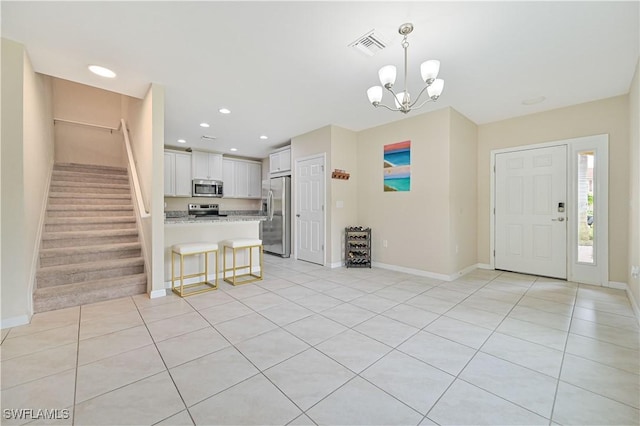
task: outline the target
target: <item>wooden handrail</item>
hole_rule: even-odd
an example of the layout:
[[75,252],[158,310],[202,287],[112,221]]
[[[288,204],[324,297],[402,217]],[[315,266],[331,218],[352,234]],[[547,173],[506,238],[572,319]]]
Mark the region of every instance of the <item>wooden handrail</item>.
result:
[[115,131],[119,131],[121,126],[117,128],[114,128],[106,126],[89,123],[83,122],[64,119],[58,118],[54,118],[54,124],[57,123],[61,123],[70,124],[88,127],[92,127],[110,131],[112,133]]
[[140,214],[141,218],[149,217],[150,215],[148,210],[145,206],[141,191],[136,165],[133,154],[126,124],[125,120],[121,118],[120,127],[123,132],[124,137],[124,141],[133,182],[135,196]]

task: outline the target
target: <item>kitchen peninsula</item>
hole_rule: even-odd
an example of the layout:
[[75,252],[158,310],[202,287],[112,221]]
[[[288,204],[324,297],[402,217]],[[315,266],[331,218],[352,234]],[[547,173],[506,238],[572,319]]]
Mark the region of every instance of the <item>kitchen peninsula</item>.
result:
[[[250,238],[255,239],[259,238],[259,223],[267,218],[258,214],[242,214],[242,212],[229,213],[225,216],[213,216],[197,218],[177,212],[179,214],[168,214],[165,220],[165,248],[164,252],[165,264],[165,288],[171,288],[171,247],[175,244],[191,242],[205,242],[218,243],[226,239],[235,238]],[[203,260],[201,256],[185,259],[185,274],[189,274],[203,269]],[[223,254],[221,246],[218,255],[219,269],[219,277],[222,277]],[[244,258],[244,254],[238,255],[238,264],[247,264],[249,260]],[[197,281],[197,279],[185,280],[185,284]],[[226,262],[230,264],[231,258],[229,254]],[[209,270],[213,270],[214,266],[212,262]],[[208,279],[215,279],[212,273]],[[176,272],[179,266],[176,261]]]

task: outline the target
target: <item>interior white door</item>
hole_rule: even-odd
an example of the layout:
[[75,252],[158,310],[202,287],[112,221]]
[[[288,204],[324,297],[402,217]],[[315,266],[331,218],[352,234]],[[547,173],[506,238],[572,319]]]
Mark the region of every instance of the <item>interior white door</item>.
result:
[[324,202],[325,194],[324,157],[317,157],[311,159],[299,161],[296,166],[296,249],[297,259],[324,265]]
[[567,275],[567,215],[565,211],[567,207],[567,159],[566,145],[495,154],[495,268],[511,271],[565,279]]

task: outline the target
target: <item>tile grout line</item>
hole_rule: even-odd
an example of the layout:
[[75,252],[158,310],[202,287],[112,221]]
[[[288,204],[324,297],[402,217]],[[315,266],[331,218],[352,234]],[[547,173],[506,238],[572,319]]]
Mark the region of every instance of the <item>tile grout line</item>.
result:
[[79,360],[80,352],[79,354],[80,339],[82,316],[82,305],[80,305],[78,313],[78,329],[77,334],[78,338],[77,342],[76,359],[75,368],[73,401],[72,412],[72,420],[71,424],[74,425],[76,424],[76,404],[77,398],[78,380]]
[[[154,338],[149,329],[148,324],[142,315],[138,306],[132,298],[132,302],[133,302],[136,309],[141,318],[149,336],[157,352],[157,353],[165,368],[165,371],[171,380],[173,385],[181,400],[186,411],[194,425],[196,425],[187,406],[185,402],[184,398],[173,377],[160,351]],[[179,410],[177,413],[173,413],[168,417],[164,419],[159,420],[159,422],[167,419],[181,412]],[[139,381],[163,373],[161,372],[148,376],[142,379],[138,380]]]
[[564,346],[562,353],[562,358],[559,371],[555,389],[553,402],[551,411],[550,416],[550,426],[553,421],[554,414],[559,388],[560,383],[567,349],[571,327],[573,320],[573,315],[575,311],[575,303],[576,303],[579,286],[574,297],[574,301],[571,313],[571,317],[569,323],[569,327],[565,341]]

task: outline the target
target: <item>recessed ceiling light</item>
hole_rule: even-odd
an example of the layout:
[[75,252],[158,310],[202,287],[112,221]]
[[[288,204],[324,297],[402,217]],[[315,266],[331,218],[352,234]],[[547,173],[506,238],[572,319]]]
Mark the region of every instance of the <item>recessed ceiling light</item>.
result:
[[180,143],[186,143],[186,140],[184,139],[178,139],[177,142]]
[[261,135],[259,138],[263,140],[269,139],[268,138],[268,136],[264,135]]
[[547,99],[546,98],[545,96],[541,96],[533,98],[523,100],[522,103],[524,105],[532,105],[537,104],[542,102]]
[[117,74],[113,71],[107,68],[101,66],[95,65],[91,65],[88,67],[90,71],[97,75],[108,78],[115,78]]
[[231,148],[230,151],[235,152],[237,151],[237,148]]
[[223,114],[229,114],[232,112],[228,109],[226,108],[223,108],[219,109],[219,112]]
[[211,126],[207,123],[203,122],[199,124],[201,125],[200,126],[204,128],[208,128]]

